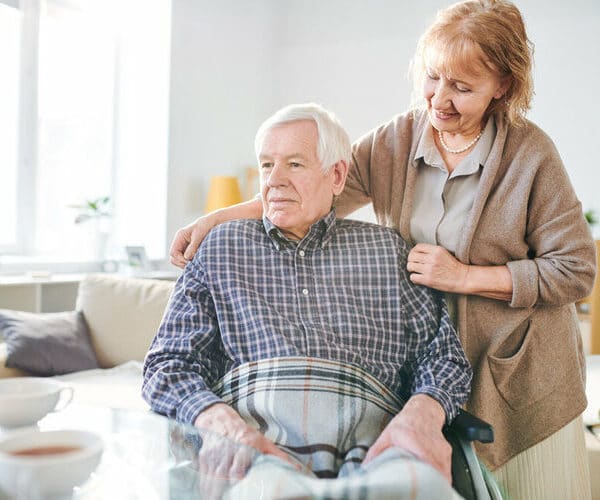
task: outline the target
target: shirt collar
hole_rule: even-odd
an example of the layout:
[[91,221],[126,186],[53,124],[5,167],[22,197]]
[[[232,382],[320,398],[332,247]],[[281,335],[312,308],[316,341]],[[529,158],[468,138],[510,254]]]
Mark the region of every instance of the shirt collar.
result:
[[444,163],[434,141],[432,127],[429,122],[420,138],[415,154],[413,165],[417,166],[420,164],[419,160],[422,159],[427,165],[445,169]]
[[[475,147],[469,154],[457,167],[451,176],[462,175],[466,175],[474,173],[481,167],[483,167],[491,150],[496,133],[495,120],[491,116],[487,122],[482,134]],[[413,165],[418,166],[422,163],[418,160],[422,159],[424,164],[446,170],[445,166],[438,149],[435,144],[432,127],[428,125],[421,136],[415,154]]]
[[283,234],[278,227],[273,224],[266,216],[263,216],[263,224],[266,232],[277,250],[281,250],[287,247],[292,246],[301,245],[306,248],[315,248],[319,247],[324,248],[332,238],[335,229],[336,215],[334,208],[328,214],[311,225],[310,229],[303,239],[299,241],[290,239]]

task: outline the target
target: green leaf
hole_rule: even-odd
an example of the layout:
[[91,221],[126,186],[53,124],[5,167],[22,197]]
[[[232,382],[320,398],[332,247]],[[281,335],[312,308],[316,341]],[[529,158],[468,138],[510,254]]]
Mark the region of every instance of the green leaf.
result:
[[587,222],[590,226],[592,226],[598,223],[598,217],[595,211],[591,209],[584,212],[584,216]]

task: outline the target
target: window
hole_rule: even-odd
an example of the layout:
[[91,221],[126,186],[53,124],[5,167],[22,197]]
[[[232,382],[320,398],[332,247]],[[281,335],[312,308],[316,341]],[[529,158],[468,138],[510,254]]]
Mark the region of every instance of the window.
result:
[[18,118],[19,88],[19,69],[21,12],[0,2],[0,59],[2,67],[2,78],[0,78],[0,130],[0,252],[16,251],[17,245],[17,228],[15,215],[17,211],[17,196],[18,134],[17,130]]
[[[39,2],[21,2],[24,11],[0,5],[0,31],[3,37],[11,36],[12,44],[0,43],[0,60],[6,61],[3,74],[15,74],[14,82],[0,78],[0,109],[10,109],[7,117],[0,114],[1,165],[14,165],[12,178],[3,172],[0,193],[2,213],[17,214],[0,223],[0,250],[40,257],[47,261],[89,261],[98,258],[94,242],[99,230],[110,234],[107,258],[118,258],[126,245],[144,245],[151,258],[164,258],[166,247],[166,212],[170,29],[170,0],[147,2],[140,0],[100,1],[80,0],[43,0]],[[104,220],[100,230],[92,219],[75,225],[77,211],[72,206],[106,196],[110,196],[112,217]],[[20,110],[6,107],[3,100],[20,102],[13,96],[20,90],[21,124],[16,120]],[[20,137],[12,137],[5,130],[20,130]],[[3,144],[13,140],[13,152]],[[19,234],[18,228],[28,228]]]

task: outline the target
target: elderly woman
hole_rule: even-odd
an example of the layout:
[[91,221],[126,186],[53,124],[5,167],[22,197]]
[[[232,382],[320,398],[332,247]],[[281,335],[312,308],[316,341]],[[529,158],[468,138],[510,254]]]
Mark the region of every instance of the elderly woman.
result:
[[[581,208],[555,146],[544,132],[524,117],[532,97],[532,52],[519,9],[505,0],[475,0],[458,3],[442,11],[420,39],[413,65],[415,88],[423,104],[368,133],[355,143],[347,186],[336,204],[341,217],[372,201],[379,222],[398,229],[403,238],[415,244],[409,256],[408,268],[413,282],[445,292],[462,342],[475,373],[468,409],[495,426],[496,442],[478,447],[478,453],[512,498],[589,498],[589,474],[586,463],[581,414],[587,404],[584,391],[585,367],[574,302],[590,292],[595,274],[595,248]],[[261,202],[256,200],[208,215],[178,232],[171,251],[172,263],[183,266],[208,230],[225,219],[261,216]]]

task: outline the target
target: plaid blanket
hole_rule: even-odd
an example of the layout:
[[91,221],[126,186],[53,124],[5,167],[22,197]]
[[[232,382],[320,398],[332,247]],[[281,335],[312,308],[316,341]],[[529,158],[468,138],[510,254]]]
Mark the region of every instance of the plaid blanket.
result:
[[285,450],[301,464],[303,470],[299,471],[275,457],[264,455],[255,460],[246,478],[235,485],[227,494],[231,498],[281,498],[439,498],[459,498],[439,473],[403,450],[389,449],[363,468],[361,464],[369,448],[395,414],[402,408],[403,402],[378,381],[358,367],[343,365],[337,362],[312,358],[290,357],[264,360],[245,364],[231,371],[213,388],[214,392],[235,409],[244,419]]

